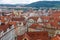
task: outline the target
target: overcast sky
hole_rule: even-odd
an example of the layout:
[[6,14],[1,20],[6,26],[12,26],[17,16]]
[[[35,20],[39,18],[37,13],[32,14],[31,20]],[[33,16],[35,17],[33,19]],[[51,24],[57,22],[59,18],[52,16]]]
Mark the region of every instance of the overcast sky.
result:
[[[33,2],[42,1],[49,1],[47,0],[0,0],[0,4],[29,4]],[[49,0],[52,1],[54,0]]]

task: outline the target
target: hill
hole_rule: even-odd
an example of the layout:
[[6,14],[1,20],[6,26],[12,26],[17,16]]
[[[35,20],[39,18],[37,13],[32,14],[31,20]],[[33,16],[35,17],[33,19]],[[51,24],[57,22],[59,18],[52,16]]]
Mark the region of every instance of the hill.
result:
[[38,8],[43,7],[49,7],[47,8],[52,7],[60,7],[60,1],[40,1],[36,2],[26,5],[26,7],[34,7]]

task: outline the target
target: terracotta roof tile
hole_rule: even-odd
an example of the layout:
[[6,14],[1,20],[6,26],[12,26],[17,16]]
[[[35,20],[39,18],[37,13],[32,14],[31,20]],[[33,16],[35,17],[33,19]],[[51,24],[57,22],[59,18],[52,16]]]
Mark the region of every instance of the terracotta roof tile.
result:
[[12,21],[25,21],[25,18],[23,17],[19,18],[12,18]]
[[39,23],[35,23],[31,25],[30,28],[34,28],[34,29],[38,28],[42,28],[42,25],[38,24]]
[[0,25],[0,29],[1,31],[5,31],[8,30],[6,29],[10,27],[7,25]]
[[17,36],[17,40],[22,40],[23,39],[23,35],[19,35],[21,36]]
[[36,21],[37,21],[39,17],[29,17],[28,20],[31,19],[35,20]]
[[44,31],[40,32],[28,32],[23,35],[17,37],[17,40],[23,40],[24,37],[27,37],[28,39],[29,40],[49,40],[48,32]]
[[51,40],[60,40],[60,35],[56,35],[56,36],[51,38]]
[[42,32],[44,31],[40,32],[27,32],[27,34],[30,38],[31,40],[35,40],[39,39],[44,40],[48,40],[48,32],[44,32],[46,31]]
[[42,16],[40,17],[44,20],[45,19],[46,20],[50,20],[50,16]]
[[7,24],[16,25],[16,22],[12,21],[11,22],[7,22],[9,23]]

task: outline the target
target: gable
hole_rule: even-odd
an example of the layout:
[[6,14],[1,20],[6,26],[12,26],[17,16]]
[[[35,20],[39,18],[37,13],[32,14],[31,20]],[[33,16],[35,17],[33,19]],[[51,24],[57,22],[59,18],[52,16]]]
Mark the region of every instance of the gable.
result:
[[37,21],[38,23],[43,21],[42,20],[41,18],[40,18],[39,17]]

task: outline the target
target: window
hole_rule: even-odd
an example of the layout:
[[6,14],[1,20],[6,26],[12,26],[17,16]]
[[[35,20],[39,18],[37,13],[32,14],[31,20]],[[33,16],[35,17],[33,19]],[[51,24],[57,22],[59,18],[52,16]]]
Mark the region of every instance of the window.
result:
[[26,37],[24,38],[22,39],[24,40],[28,40],[28,38]]
[[28,40],[26,38],[23,40]]
[[1,25],[5,25],[5,23],[1,23]]
[[59,32],[56,33],[59,34]]

